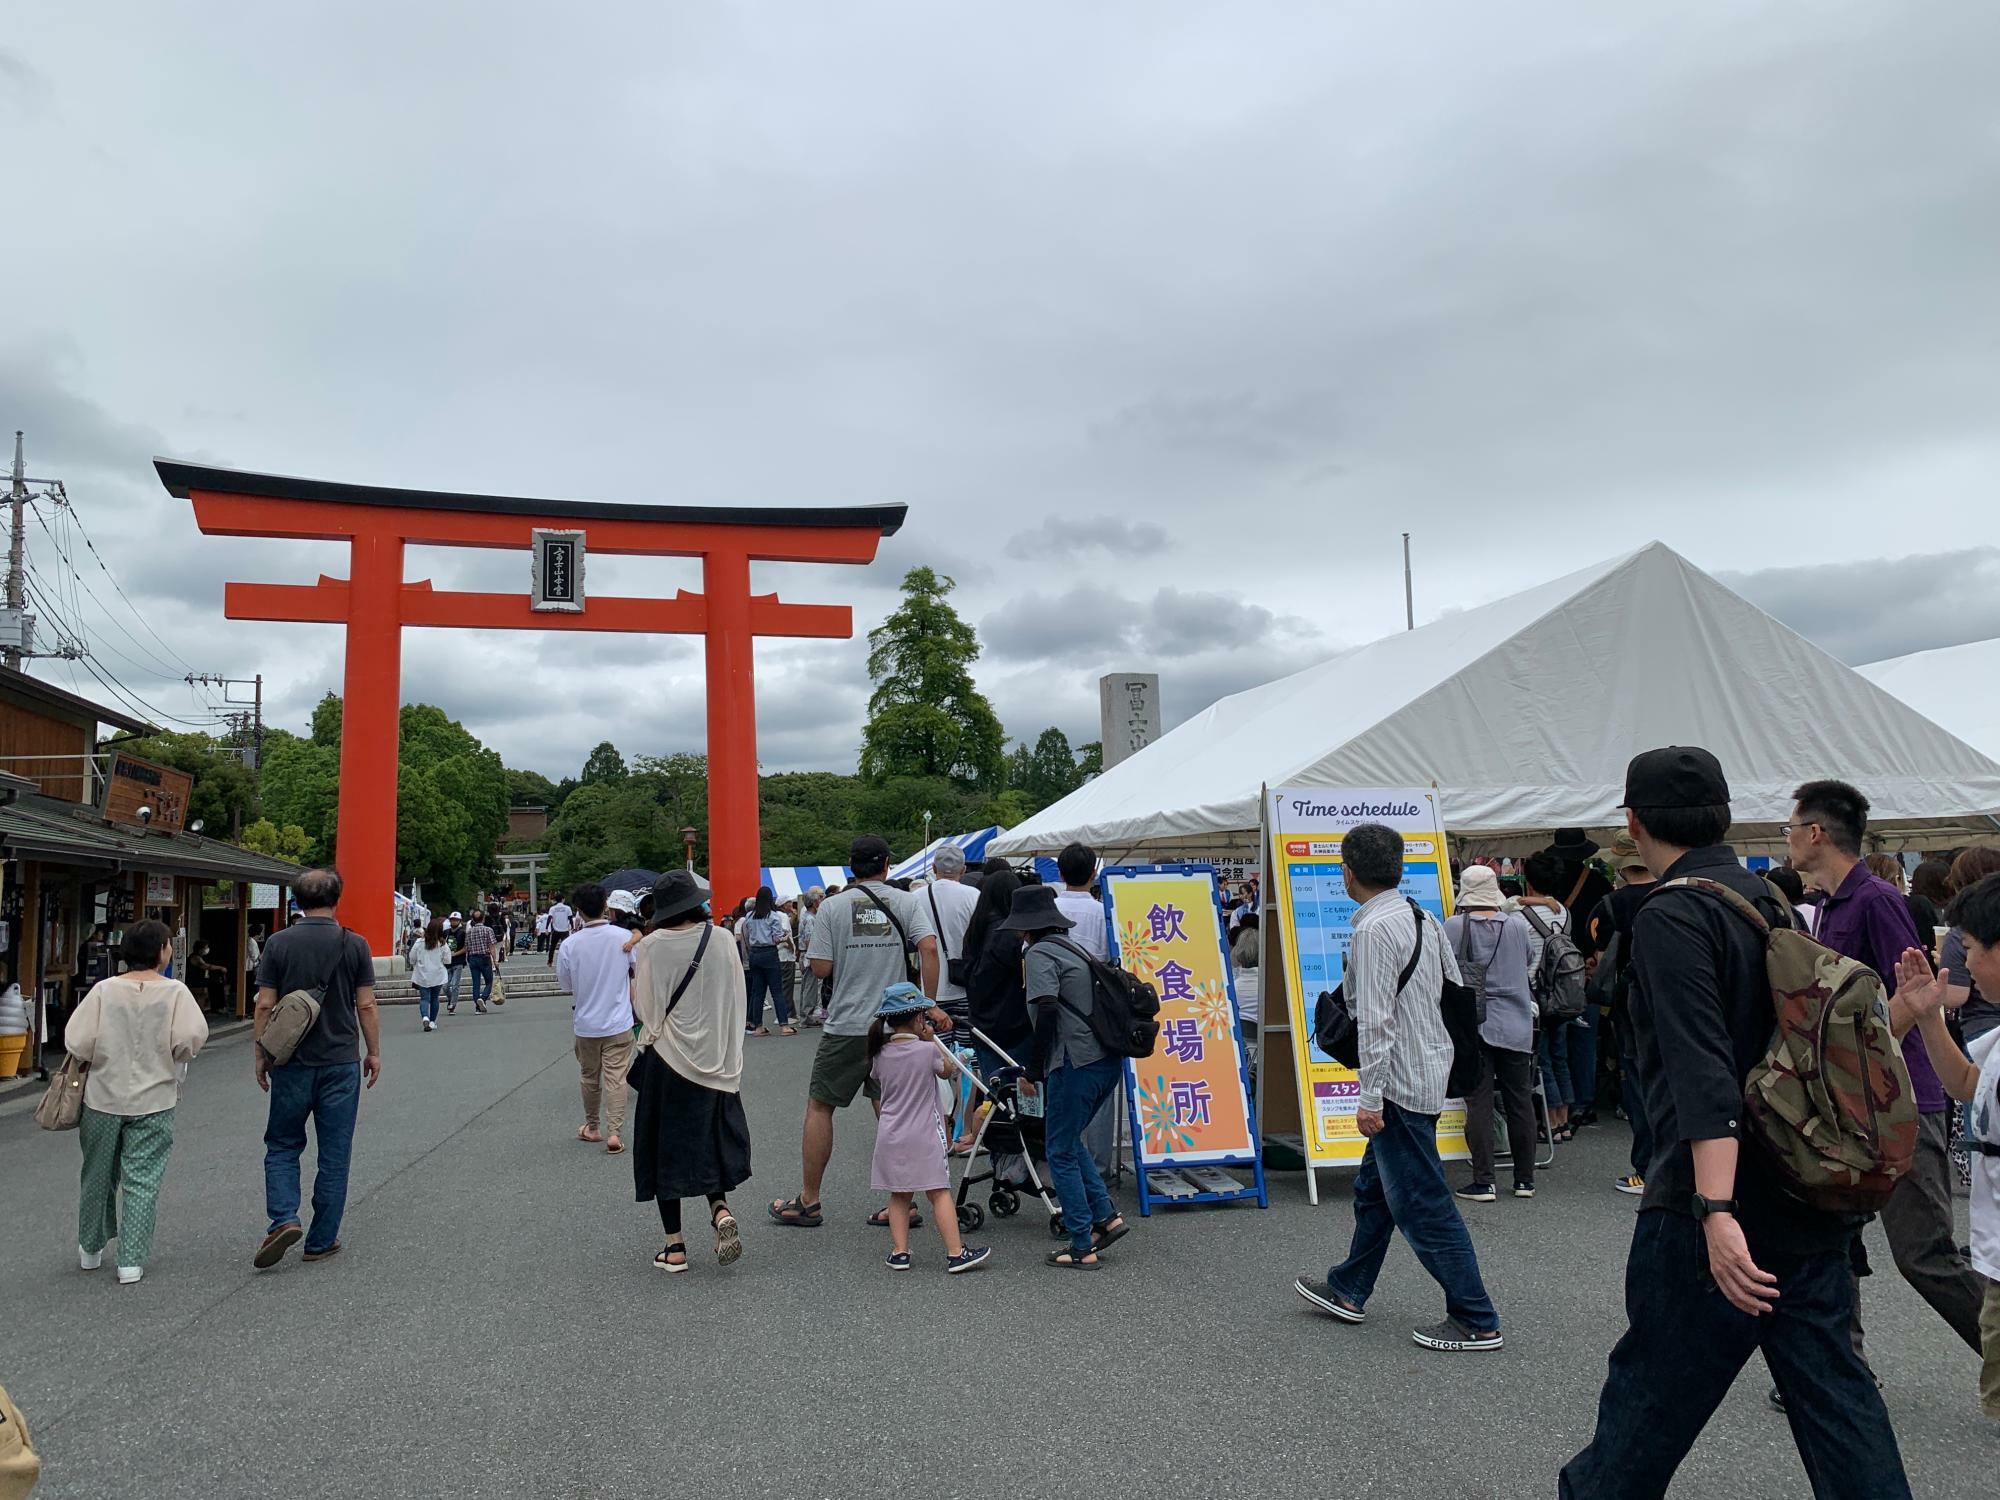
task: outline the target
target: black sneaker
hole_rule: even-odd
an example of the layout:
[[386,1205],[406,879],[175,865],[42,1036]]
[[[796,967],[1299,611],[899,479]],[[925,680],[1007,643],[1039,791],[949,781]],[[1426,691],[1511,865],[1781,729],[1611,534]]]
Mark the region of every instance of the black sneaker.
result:
[[1497,1193],[1494,1183],[1474,1182],[1457,1189],[1454,1195],[1458,1200],[1480,1203],[1492,1203],[1497,1201]]
[[1513,1185],[1512,1194],[1516,1199],[1532,1199],[1535,1195],[1535,1185],[1530,1182],[1517,1182]]
[[1504,1345],[1499,1329],[1482,1332],[1470,1330],[1454,1319],[1447,1318],[1443,1323],[1427,1328],[1413,1329],[1413,1340],[1420,1346],[1443,1352],[1477,1352],[1501,1349]]
[[1365,1321],[1365,1310],[1334,1290],[1324,1281],[1310,1281],[1303,1277],[1295,1280],[1294,1287],[1297,1294],[1310,1303],[1346,1323],[1359,1324]]

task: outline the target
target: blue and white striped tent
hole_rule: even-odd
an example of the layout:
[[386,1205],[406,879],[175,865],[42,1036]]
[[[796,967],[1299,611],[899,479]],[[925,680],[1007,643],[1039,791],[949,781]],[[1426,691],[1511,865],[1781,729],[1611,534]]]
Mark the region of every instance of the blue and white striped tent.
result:
[[922,850],[893,867],[889,873],[892,879],[910,879],[927,878],[931,872],[932,861],[939,850],[947,846],[955,847],[963,852],[968,866],[976,865],[984,859],[986,848],[1001,830],[997,826],[970,833],[944,837],[934,840]]
[[836,885],[847,885],[851,879],[851,870],[841,866],[801,866],[797,867],[765,867],[760,870],[760,884],[769,886],[779,902],[801,897],[806,890],[816,885],[824,889]]

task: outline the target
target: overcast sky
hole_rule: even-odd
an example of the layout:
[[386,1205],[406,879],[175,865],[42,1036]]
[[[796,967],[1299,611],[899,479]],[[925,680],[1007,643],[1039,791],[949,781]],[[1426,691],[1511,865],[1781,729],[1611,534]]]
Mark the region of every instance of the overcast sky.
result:
[[[224,624],[222,581],[345,576],[338,547],[204,538],[151,474],[152,454],[359,482],[608,500],[743,505],[909,504],[910,523],[869,569],[767,567],[755,582],[800,602],[851,601],[864,634],[914,563],[949,572],[988,649],[977,673],[1012,735],[1094,738],[1098,673],[1157,669],[1170,724],[1233,691],[1401,626],[1400,531],[1414,532],[1420,619],[1662,539],[1851,662],[2000,634],[2000,88],[2000,10],[1989,4],[1343,4],[696,5],[95,3],[17,7],[0,42],[0,152],[9,207],[0,247],[0,427],[27,429],[30,472],[59,477],[141,624],[80,546],[77,609],[105,670],[164,711],[200,717],[181,671],[266,674],[270,722],[296,727],[340,674],[334,627]],[[601,738],[634,755],[702,745],[699,642],[604,635],[409,633],[404,697],[440,703],[515,763],[563,775]],[[863,641],[759,646],[764,768],[852,768],[868,686]],[[408,572],[448,585],[525,589],[526,555],[416,551]],[[594,591],[665,592],[696,583],[691,563],[593,559]],[[46,593],[65,599],[55,538],[30,523],[29,549]],[[42,662],[42,676],[104,695],[82,669]]]

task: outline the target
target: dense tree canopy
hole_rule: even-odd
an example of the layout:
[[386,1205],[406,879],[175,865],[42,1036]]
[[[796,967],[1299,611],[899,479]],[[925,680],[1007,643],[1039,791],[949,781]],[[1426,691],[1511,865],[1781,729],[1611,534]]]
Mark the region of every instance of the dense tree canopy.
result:
[[956,583],[925,566],[904,575],[902,604],[870,635],[869,673],[877,685],[871,697],[860,762],[862,778],[877,785],[896,777],[946,778],[964,787],[999,790],[1003,779],[1004,731],[991,705],[975,685],[969,669],[981,652],[977,634],[947,601]]

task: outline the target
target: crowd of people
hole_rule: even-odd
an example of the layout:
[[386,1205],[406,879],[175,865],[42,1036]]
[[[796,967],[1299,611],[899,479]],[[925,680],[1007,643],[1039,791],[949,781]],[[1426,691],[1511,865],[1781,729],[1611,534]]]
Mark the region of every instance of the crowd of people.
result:
[[[1986,1415],[2000,1419],[2000,1021],[1981,993],[2000,987],[2000,846],[1977,846],[1920,864],[1912,881],[1865,854],[1869,801],[1855,786],[1824,779],[1797,788],[1781,867],[1753,873],[1728,843],[1730,793],[1722,766],[1707,750],[1671,746],[1634,759],[1622,802],[1627,830],[1609,851],[1617,880],[1564,866],[1598,852],[1577,830],[1523,863],[1514,911],[1495,869],[1475,865],[1460,872],[1458,913],[1440,925],[1402,894],[1402,837],[1383,826],[1362,824],[1343,838],[1344,881],[1357,909],[1343,986],[1360,1031],[1358,1126],[1368,1145],[1354,1183],[1354,1230],[1347,1256],[1321,1277],[1298,1278],[1297,1294],[1341,1322],[1360,1323],[1396,1230],[1445,1293],[1445,1321],[1415,1330],[1417,1344],[1454,1353],[1502,1349],[1501,1325],[1437,1152],[1435,1132],[1455,1054],[1445,1018],[1455,994],[1478,1004],[1479,1083],[1465,1094],[1473,1181],[1455,1193],[1462,1202],[1495,1202],[1493,1112],[1506,1117],[1516,1197],[1532,1197],[1536,1094],[1550,1122],[1566,1098],[1574,1128],[1594,1102],[1596,1024],[1613,1026],[1616,1083],[1633,1128],[1632,1172],[1616,1186],[1641,1198],[1625,1276],[1628,1326],[1612,1353],[1592,1441],[1561,1472],[1567,1497],[1660,1497],[1748,1359],[1762,1351],[1815,1495],[1874,1500],[1911,1493],[1860,1322],[1866,1213],[1841,1194],[1804,1188],[1752,1120],[1745,1087],[1767,1068],[1780,1004],[1828,1000],[1820,977],[1805,992],[1776,992],[1774,932],[1809,932],[1816,973],[1877,994],[1844,1063],[1885,1125],[1861,1143],[1895,1164],[1878,1212],[1896,1269],[1982,1361],[1978,1395]],[[1591,1019],[1544,1027],[1553,972],[1571,930],[1589,980]],[[1962,1250],[1954,1229],[1946,1108],[1963,1102],[1972,1173],[1972,1245]],[[1916,1119],[1909,1155],[1888,1152],[1886,1122],[1895,1108]],[[1886,1071],[1869,1074],[1867,1025],[1881,1027]]]
[[[1634,759],[1624,795],[1625,830],[1606,850],[1572,829],[1507,872],[1477,863],[1458,872],[1456,913],[1440,922],[1402,894],[1402,836],[1368,823],[1345,834],[1342,873],[1356,908],[1343,986],[1359,1031],[1357,1125],[1367,1145],[1353,1184],[1353,1235],[1344,1259],[1295,1290],[1339,1322],[1361,1323],[1397,1231],[1444,1291],[1444,1320],[1415,1329],[1416,1343],[1441,1352],[1495,1352],[1505,1340],[1459,1205],[1498,1201],[1496,1125],[1505,1123],[1513,1198],[1535,1195],[1535,1146],[1594,1124],[1601,1086],[1632,1125],[1631,1170],[1612,1185],[1640,1199],[1625,1281],[1628,1328],[1613,1350],[1592,1441],[1562,1472],[1565,1496],[1659,1496],[1747,1360],[1761,1350],[1816,1494],[1876,1498],[1910,1492],[1862,1329],[1865,1215],[1804,1196],[1746,1129],[1745,1085],[1773,1043],[1772,931],[1799,930],[1879,986],[1897,1092],[1914,1100],[1914,1144],[1878,1211],[1895,1269],[1981,1360],[1980,1402],[2000,1419],[2000,1102],[2000,845],[1977,845],[1904,869],[1867,852],[1869,802],[1857,787],[1826,779],[1797,788],[1780,866],[1752,872],[1731,846],[1728,781],[1708,751],[1672,746]],[[1059,858],[1060,886],[997,859],[974,871],[949,848],[922,885],[889,881],[890,845],[866,836],[851,847],[851,884],[780,903],[767,888],[718,921],[696,876],[674,870],[642,896],[586,883],[535,920],[539,944],[573,1002],[585,1142],[633,1157],[635,1198],[656,1203],[665,1238],[652,1263],[669,1275],[689,1269],[681,1201],[704,1199],[719,1265],[742,1257],[744,1232],[728,1196],[751,1175],[750,1130],[740,1098],[746,1039],[814,1025],[819,1031],[805,1102],[798,1190],[765,1205],[773,1226],[819,1228],[839,1114],[864,1096],[876,1116],[868,1222],[887,1231],[886,1266],[906,1271],[928,1206],[950,1275],[982,1266],[992,1252],[960,1240],[949,1157],[971,1146],[979,1111],[948,1104],[959,1067],[945,1041],[969,1045],[976,1079],[1014,1078],[1043,1104],[1047,1158],[1067,1243],[1046,1256],[1054,1269],[1095,1270],[1127,1230],[1090,1139],[1124,1072],[1092,1031],[1092,959],[1110,956],[1095,851],[1074,845]],[[252,1263],[268,1270],[302,1242],[308,1262],[338,1254],[358,1098],[381,1074],[380,1026],[366,944],[335,920],[341,877],[315,869],[297,883],[301,919],[272,936],[259,957],[253,1073],[271,1098],[265,1140],[266,1232]],[[208,1032],[161,923],[138,922],[123,935],[123,972],[95,985],[70,1023],[70,1052],[87,1063],[78,1251],[90,1271],[115,1239],[121,1282],[144,1275],[181,1077]],[[502,909],[433,920],[409,953],[424,1031],[454,1009],[463,972],[480,1010],[518,923]],[[1451,1090],[1466,1102],[1470,1180],[1453,1189],[1437,1152],[1436,1125]],[[1971,1157],[1973,1244],[1962,1250],[1953,1224],[1950,1112],[1957,1104]],[[275,1010],[300,991],[316,997],[316,1021],[281,1063],[261,1045]],[[1476,1069],[1457,1054],[1446,1013],[1454,992],[1477,1003]],[[309,1223],[302,1218],[300,1159],[310,1130],[318,1152]],[[1253,892],[1229,902],[1235,947],[1258,920]],[[1588,997],[1578,1014],[1557,998],[1579,978]]]

